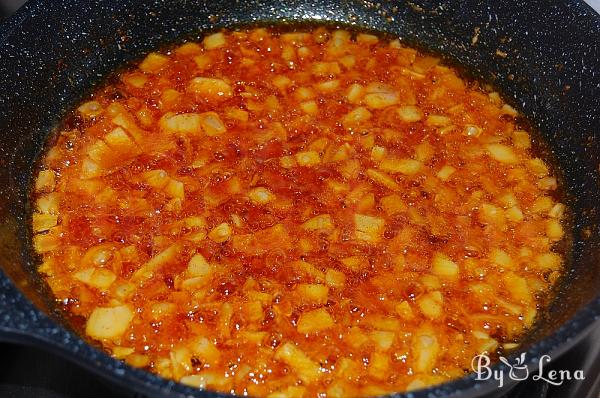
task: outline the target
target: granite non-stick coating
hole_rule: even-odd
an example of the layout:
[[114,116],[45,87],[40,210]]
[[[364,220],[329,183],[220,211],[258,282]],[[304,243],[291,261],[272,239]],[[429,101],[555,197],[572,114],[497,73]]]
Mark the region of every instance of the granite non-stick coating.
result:
[[[541,354],[558,355],[579,339],[600,315],[600,214],[596,206],[600,203],[598,171],[600,150],[600,17],[581,1],[494,1],[462,0],[383,2],[340,0],[277,1],[261,0],[210,1],[160,0],[42,0],[31,1],[0,29],[0,339],[36,345],[62,354],[103,376],[119,387],[152,396],[220,396],[214,393],[198,391],[120,363],[80,338],[58,313],[47,288],[34,273],[36,258],[31,255],[28,227],[28,195],[32,168],[48,135],[66,112],[114,69],[165,43],[176,43],[222,27],[259,22],[333,22],[380,30],[444,55],[449,60],[465,66],[469,73],[499,87],[507,100],[524,113],[540,131],[561,169],[573,212],[573,245],[569,271],[557,298],[525,345],[528,365],[535,367]],[[476,396],[501,393],[494,382],[475,381],[472,374],[456,381],[406,395],[415,397]]]

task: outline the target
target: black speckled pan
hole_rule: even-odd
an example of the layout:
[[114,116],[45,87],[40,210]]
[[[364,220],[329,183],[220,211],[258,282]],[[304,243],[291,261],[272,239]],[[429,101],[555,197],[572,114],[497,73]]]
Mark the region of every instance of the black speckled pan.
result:
[[[563,174],[573,216],[573,242],[569,272],[563,282],[557,299],[548,309],[525,344],[528,364],[534,369],[541,355],[558,356],[581,338],[600,315],[600,194],[598,170],[600,157],[600,17],[581,1],[524,0],[516,1],[445,0],[441,1],[413,0],[409,2],[333,0],[278,1],[260,0],[203,1],[181,0],[32,0],[0,29],[0,339],[34,345],[59,353],[103,376],[118,387],[151,396],[220,396],[212,392],[195,390],[116,361],[79,337],[58,312],[48,290],[35,274],[35,258],[31,256],[28,228],[28,195],[33,166],[49,133],[78,101],[113,70],[156,47],[188,38],[202,36],[203,32],[233,25],[270,22],[298,23],[327,21],[378,30],[439,53],[465,67],[472,75],[495,84],[515,107],[522,111],[540,131]],[[495,382],[478,382],[472,374],[458,380],[406,395],[412,397],[477,396],[502,394]]]

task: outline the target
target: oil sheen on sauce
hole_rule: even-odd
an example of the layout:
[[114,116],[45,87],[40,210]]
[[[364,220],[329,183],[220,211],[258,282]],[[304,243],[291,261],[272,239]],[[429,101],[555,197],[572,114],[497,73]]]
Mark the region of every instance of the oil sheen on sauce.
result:
[[535,320],[543,300],[561,273],[563,262],[555,247],[563,236],[562,218],[565,206],[555,200],[556,181],[545,162],[532,153],[529,133],[518,127],[517,112],[494,93],[464,79],[437,58],[375,35],[319,28],[287,33],[260,28],[216,33],[161,53],[152,53],[95,94],[75,111],[74,123],[63,129],[45,154],[35,182],[34,245],[42,260],[39,270],[66,311],[83,320],[87,336],[127,363],[195,387],[260,397],[329,397],[368,396],[418,389],[465,375],[475,354],[518,348],[519,340]]

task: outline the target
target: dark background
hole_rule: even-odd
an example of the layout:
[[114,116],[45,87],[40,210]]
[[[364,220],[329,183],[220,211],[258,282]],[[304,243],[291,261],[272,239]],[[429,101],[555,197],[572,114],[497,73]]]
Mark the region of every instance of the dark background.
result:
[[12,14],[15,11],[23,4],[27,1],[25,0],[0,0],[0,18],[5,17]]

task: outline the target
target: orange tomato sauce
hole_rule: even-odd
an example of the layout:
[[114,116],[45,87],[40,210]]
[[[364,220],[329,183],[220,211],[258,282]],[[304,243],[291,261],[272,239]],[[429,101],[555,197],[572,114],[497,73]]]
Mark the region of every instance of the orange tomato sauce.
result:
[[554,244],[563,238],[562,218],[565,206],[555,200],[556,181],[546,163],[531,152],[531,138],[514,120],[518,113],[495,93],[463,79],[437,58],[379,36],[318,28],[311,30],[284,33],[261,29],[223,31],[161,53],[152,53],[95,94],[75,112],[72,126],[64,128],[45,154],[35,184],[34,245],[42,260],[39,270],[66,311],[85,320],[85,333],[113,355],[132,365],[193,386],[244,395],[273,397],[328,396],[370,396],[421,388],[465,375],[475,354],[515,349],[564,267]]

